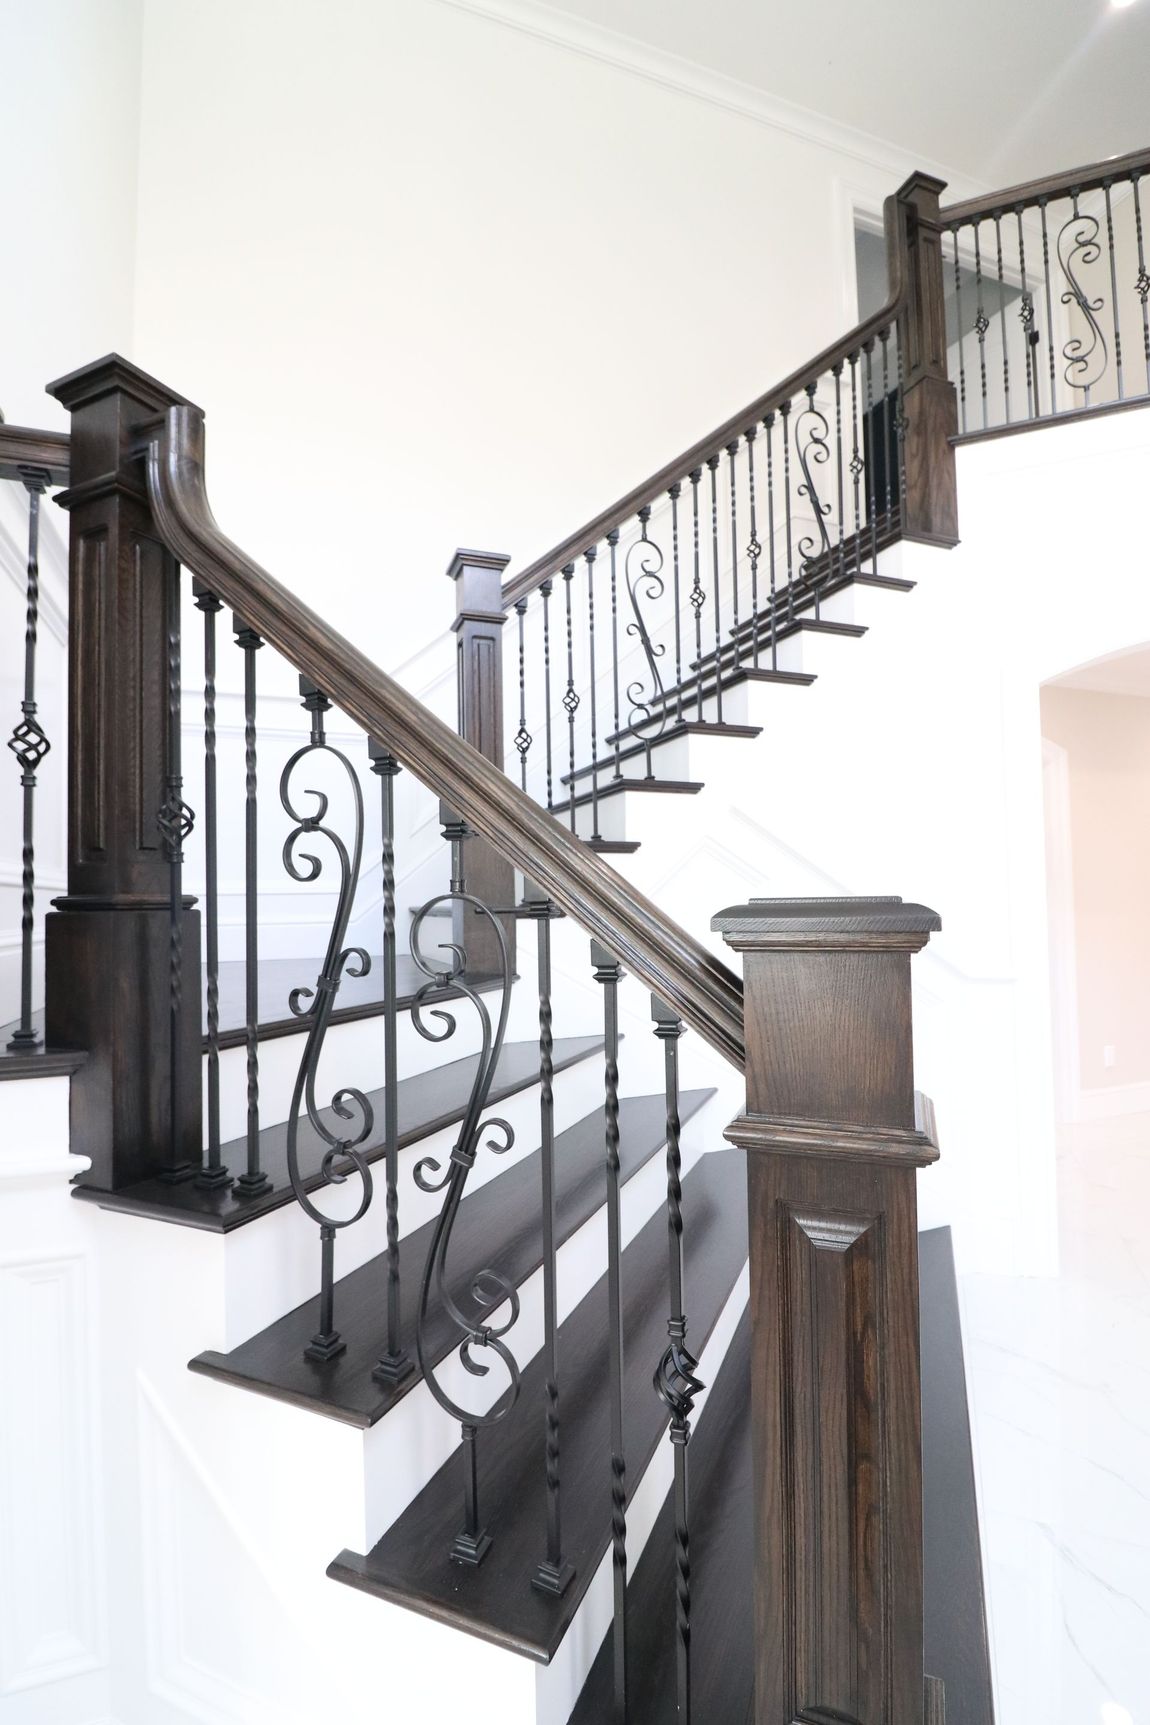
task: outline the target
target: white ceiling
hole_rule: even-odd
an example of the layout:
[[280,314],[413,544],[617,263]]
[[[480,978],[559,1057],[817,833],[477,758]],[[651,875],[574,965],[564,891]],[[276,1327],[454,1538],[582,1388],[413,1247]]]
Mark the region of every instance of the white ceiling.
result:
[[541,14],[563,13],[854,127],[994,188],[1150,145],[1150,0],[1117,10],[1106,0],[905,0],[673,0],[561,0],[560,7],[539,6]]

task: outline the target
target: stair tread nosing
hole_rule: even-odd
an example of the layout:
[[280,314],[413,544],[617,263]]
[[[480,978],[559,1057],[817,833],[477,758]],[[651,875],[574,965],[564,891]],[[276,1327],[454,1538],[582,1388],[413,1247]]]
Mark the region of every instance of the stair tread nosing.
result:
[[[188,1363],[192,1371],[366,1428],[374,1424],[420,1381],[415,1348],[415,1323],[421,1275],[435,1225],[431,1220],[401,1240],[401,1341],[416,1369],[399,1385],[381,1385],[370,1376],[383,1348],[387,1292],[387,1258],[384,1252],[339,1280],[335,1291],[336,1322],[348,1344],[345,1354],[326,1362],[305,1359],[303,1351],[317,1327],[317,1299],[311,1298],[228,1353],[206,1351]],[[449,1263],[452,1297],[464,1306],[476,1273],[490,1264],[519,1287],[541,1264],[541,1152],[537,1150],[464,1197],[453,1237]],[[557,1238],[562,1245],[603,1203],[604,1119],[601,1107],[556,1136]],[[666,1139],[666,1104],[662,1094],[623,1099],[620,1104],[620,1154],[624,1180],[630,1179],[660,1148]],[[438,1365],[458,1337],[439,1306],[434,1307],[426,1341],[426,1355]],[[700,1089],[682,1093],[679,1113],[685,1123],[715,1092]]]
[[[462,1455],[458,1449],[367,1556],[344,1550],[329,1567],[331,1577],[544,1663],[552,1659],[611,1540],[607,1286],[605,1274],[562,1325],[559,1333],[561,1466],[564,1545],[577,1574],[560,1599],[532,1587],[531,1576],[545,1553],[544,1433],[544,1358],[538,1353],[523,1370],[520,1400],[500,1425],[478,1435],[479,1493],[483,1519],[494,1542],[478,1568],[461,1567],[448,1556],[462,1511]],[[625,1351],[625,1447],[630,1487],[634,1491],[666,1430],[667,1410],[654,1391],[651,1378],[667,1344],[667,1218],[662,1205],[625,1250],[622,1267]],[[706,1154],[683,1183],[687,1308],[692,1346],[700,1354],[747,1258],[745,1161],[727,1150]]]
[[[686,1453],[690,1490],[691,1670],[692,1711],[698,1720],[724,1725],[745,1725],[753,1702],[753,1508],[751,1500],[750,1381],[751,1322],[745,1311],[706,1399]],[[628,1725],[660,1725],[676,1717],[676,1578],[673,1495],[668,1493],[630,1580],[627,1599]],[[599,1725],[611,1716],[613,1693],[613,1631],[607,1630],[568,1725]]]
[[[256,1197],[238,1196],[232,1188],[202,1190],[191,1180],[172,1185],[153,1178],[115,1192],[85,1184],[83,1175],[73,1186],[74,1196],[111,1208],[185,1225],[225,1232],[295,1200],[287,1171],[287,1122],[262,1128],[260,1135],[261,1166],[271,1179],[271,1191]],[[401,1149],[462,1118],[471,1090],[479,1056],[471,1055],[401,1080],[398,1089],[399,1140]],[[527,1040],[504,1045],[489,1100],[492,1104],[538,1081],[538,1042]],[[299,1161],[305,1189],[316,1190],[324,1183],[320,1170],[325,1147],[305,1119],[299,1132]],[[603,1048],[602,1037],[557,1037],[554,1047],[555,1070],[559,1072]],[[368,1092],[376,1127],[361,1153],[372,1163],[383,1155],[384,1090]],[[246,1139],[238,1138],[221,1147],[222,1162],[236,1176],[245,1166]],[[341,1125],[329,1109],[321,1110],[323,1119],[338,1130]]]

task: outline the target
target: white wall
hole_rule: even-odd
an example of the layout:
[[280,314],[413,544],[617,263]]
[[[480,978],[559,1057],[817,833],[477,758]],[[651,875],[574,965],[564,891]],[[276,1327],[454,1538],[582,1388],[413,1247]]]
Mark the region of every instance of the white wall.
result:
[[278,0],[206,0],[194,7],[152,3],[146,7],[135,359],[208,409],[210,486],[217,515],[227,530],[390,668],[448,622],[451,596],[442,572],[457,543],[506,550],[520,563],[558,539],[854,322],[852,202],[874,209],[914,164],[843,133],[840,147],[795,135],[611,63],[436,0],[335,0],[321,8]]

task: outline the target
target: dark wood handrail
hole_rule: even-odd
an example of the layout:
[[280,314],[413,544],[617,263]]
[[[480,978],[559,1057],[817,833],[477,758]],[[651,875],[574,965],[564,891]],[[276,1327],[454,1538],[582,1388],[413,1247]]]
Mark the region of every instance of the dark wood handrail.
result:
[[942,208],[940,222],[947,227],[964,225],[976,220],[989,219],[1020,207],[1033,206],[1055,197],[1099,189],[1150,171],[1150,148],[1145,148],[1112,159],[1023,183],[1007,189],[965,200]]
[[151,507],[167,547],[224,602],[456,811],[657,994],[737,1069],[744,1070],[743,989],[737,976],[514,784],[509,778],[224,536],[212,516],[205,490],[203,412],[185,403],[146,426],[143,442]]
[[0,478],[22,480],[28,474],[42,474],[51,485],[62,485],[68,482],[70,467],[70,438],[68,434],[0,423]]
[[917,176],[884,201],[884,229],[887,243],[889,294],[884,306],[730,419],[504,584],[501,597],[506,608],[523,599],[591,547],[601,542],[611,529],[621,526],[641,508],[658,500],[676,480],[681,480],[715,453],[759,423],[767,413],[778,410],[831,369],[875,339],[898,319],[904,305],[907,289],[900,207],[905,191]]

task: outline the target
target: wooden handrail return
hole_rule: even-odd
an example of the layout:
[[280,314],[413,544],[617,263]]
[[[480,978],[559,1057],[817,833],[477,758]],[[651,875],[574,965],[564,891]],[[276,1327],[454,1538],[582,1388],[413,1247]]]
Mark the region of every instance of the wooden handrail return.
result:
[[68,434],[10,425],[0,420],[0,479],[22,480],[29,474],[41,476],[44,484],[54,486],[67,484],[70,467],[70,438]]

